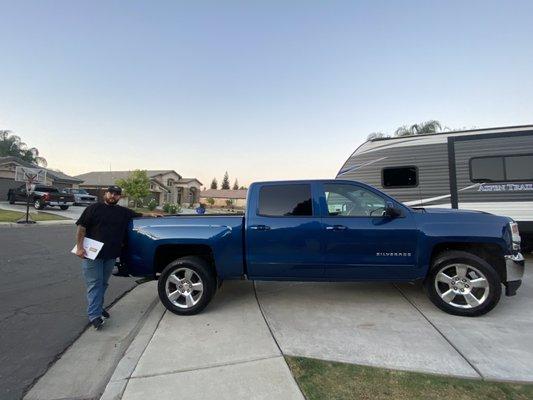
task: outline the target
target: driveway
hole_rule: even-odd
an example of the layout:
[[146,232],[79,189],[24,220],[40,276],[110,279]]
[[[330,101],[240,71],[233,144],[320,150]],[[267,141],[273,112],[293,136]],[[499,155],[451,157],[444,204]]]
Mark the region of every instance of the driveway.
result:
[[303,283],[257,282],[256,286],[259,302],[272,332],[284,354],[397,369],[488,379],[533,382],[533,314],[531,310],[533,303],[533,257],[527,261],[525,281],[515,297],[503,297],[498,306],[485,316],[474,318],[452,316],[440,311],[427,299],[420,286],[407,284],[400,285],[369,283]]
[[[77,220],[83,211],[87,207],[83,206],[70,206],[68,210],[62,210],[57,207],[45,207],[42,211],[50,214],[54,214],[68,218]],[[19,203],[10,205],[8,201],[0,201],[0,209],[9,210],[13,211],[26,212],[26,205]],[[30,205],[30,213],[38,212],[34,207]]]

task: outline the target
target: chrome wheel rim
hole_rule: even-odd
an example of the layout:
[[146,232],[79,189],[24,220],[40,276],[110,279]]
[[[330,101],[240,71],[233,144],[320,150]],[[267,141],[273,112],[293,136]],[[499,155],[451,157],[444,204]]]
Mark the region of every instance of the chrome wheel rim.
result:
[[481,306],[487,300],[490,290],[489,283],[485,275],[478,269],[468,264],[456,263],[441,268],[435,276],[435,288],[440,298],[446,303],[454,307],[464,309],[469,309]]
[[199,275],[194,271],[188,268],[184,267],[175,270],[168,276],[165,285],[166,296],[173,305],[180,308],[187,309],[196,305],[202,297],[204,289],[203,283]]

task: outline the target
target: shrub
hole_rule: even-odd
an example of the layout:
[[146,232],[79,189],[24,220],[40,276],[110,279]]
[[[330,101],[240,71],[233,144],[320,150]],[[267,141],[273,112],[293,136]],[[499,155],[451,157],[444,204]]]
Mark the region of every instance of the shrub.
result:
[[155,209],[157,205],[157,204],[156,200],[152,198],[152,199],[148,202],[147,207],[150,211],[156,210]]
[[213,206],[215,204],[215,200],[212,198],[207,198],[207,203],[211,206]]
[[170,210],[171,204],[167,202],[165,203],[164,203],[162,208],[165,213],[170,213]]
[[169,209],[168,213],[172,214],[176,214],[181,213],[181,206],[178,204],[169,204]]

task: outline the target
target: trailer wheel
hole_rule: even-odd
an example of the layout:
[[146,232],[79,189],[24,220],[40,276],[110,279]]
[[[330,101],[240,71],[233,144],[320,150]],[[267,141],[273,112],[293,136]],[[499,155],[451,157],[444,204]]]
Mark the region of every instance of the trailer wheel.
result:
[[199,257],[188,256],[178,259],[168,264],[159,277],[158,284],[158,291],[159,297],[164,306],[170,311],[179,315],[193,315],[199,313],[208,305],[215,293],[216,289],[216,278],[213,269],[206,261]]
[[425,281],[425,288],[429,298],[440,309],[450,314],[462,316],[480,316],[492,310],[500,300],[501,294],[501,281],[497,272],[483,259],[471,253],[464,251],[447,251],[437,256]]

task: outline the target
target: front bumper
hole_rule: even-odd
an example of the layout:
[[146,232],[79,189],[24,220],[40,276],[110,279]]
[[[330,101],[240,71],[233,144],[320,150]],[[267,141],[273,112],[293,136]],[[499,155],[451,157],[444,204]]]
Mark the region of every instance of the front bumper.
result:
[[514,296],[521,285],[525,267],[525,261],[523,256],[521,253],[517,253],[513,255],[505,255],[506,273],[507,281],[504,283],[506,287],[506,291],[505,292],[506,296]]

